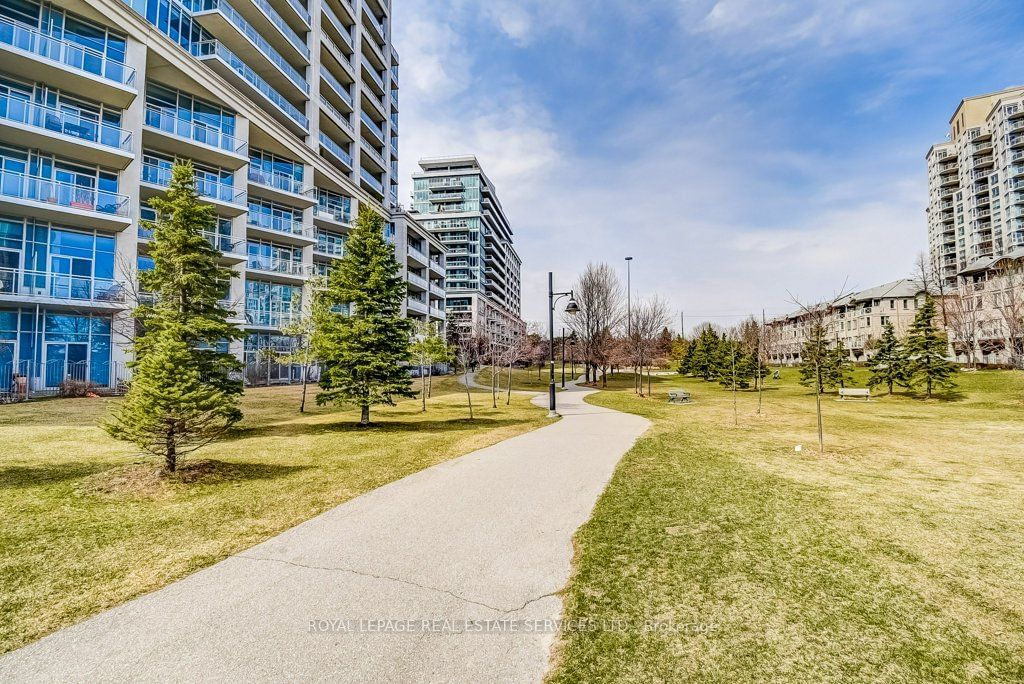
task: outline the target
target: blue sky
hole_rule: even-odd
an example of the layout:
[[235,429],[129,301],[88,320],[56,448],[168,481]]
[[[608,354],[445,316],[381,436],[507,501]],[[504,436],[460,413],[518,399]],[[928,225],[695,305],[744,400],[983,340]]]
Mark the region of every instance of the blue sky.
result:
[[394,0],[395,42],[401,58],[400,149],[403,200],[408,201],[409,178],[421,156],[477,153],[495,184],[514,228],[517,247],[523,259],[523,315],[529,320],[543,320],[547,270],[566,288],[588,261],[606,261],[624,270],[623,256],[633,255],[633,297],[659,295],[687,313],[687,327],[703,318],[724,324],[764,308],[770,315],[791,309],[790,293],[805,301],[828,296],[841,287],[864,288],[910,275],[915,255],[925,248],[926,150],[946,137],[948,120],[960,98],[1024,83],[1024,9],[1019,0],[646,0]]

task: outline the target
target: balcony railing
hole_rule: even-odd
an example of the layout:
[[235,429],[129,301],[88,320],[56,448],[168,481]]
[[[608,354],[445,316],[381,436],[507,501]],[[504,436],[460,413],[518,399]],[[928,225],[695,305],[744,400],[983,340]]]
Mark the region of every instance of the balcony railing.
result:
[[351,213],[345,211],[340,207],[331,206],[321,202],[313,207],[314,216],[323,216],[330,220],[346,224],[351,223]]
[[409,255],[419,259],[424,262],[428,262],[428,258],[426,254],[422,251],[410,245],[406,247]]
[[378,124],[367,114],[361,111],[360,116],[361,121],[380,138],[380,143],[381,145],[385,139],[384,129]]
[[63,207],[124,217],[129,216],[130,202],[129,197],[115,193],[37,177],[0,169],[0,195],[13,198],[57,205]]
[[324,13],[338,32],[346,41],[350,49],[353,49],[351,32],[337,16],[326,2],[321,5]]
[[247,308],[245,311],[245,317],[247,324],[258,326],[278,328],[279,329],[285,327],[298,320],[298,314],[293,312],[271,311]]
[[328,256],[339,257],[344,257],[344,244],[342,243],[322,241],[318,240],[317,244],[314,247],[314,252]]
[[114,60],[99,52],[67,41],[51,37],[6,18],[0,18],[0,45],[7,45],[60,64],[65,67],[100,77],[118,84],[130,87],[134,86],[136,75],[135,69],[121,62]]
[[354,136],[350,116],[346,114],[342,114],[325,99],[321,98],[320,103],[324,111],[326,111],[330,118],[334,121],[341,127]]
[[151,128],[236,154],[245,155],[246,143],[237,141],[234,137],[214,128],[190,121],[184,120],[157,108],[147,107],[145,113],[145,125]]
[[386,43],[386,26],[384,22],[378,20],[371,11],[367,10],[366,14],[370,21],[371,26],[375,28],[379,34],[381,41]]
[[375,83],[379,85],[382,90],[384,89],[384,82],[380,74],[371,62],[370,63],[366,56],[361,54],[360,57],[363,65],[371,75]]
[[207,40],[193,43],[191,47],[192,54],[197,57],[216,57],[263,95],[289,117],[304,129],[308,129],[308,121],[307,117],[272,87],[252,69],[217,40]]
[[303,187],[302,181],[282,172],[265,170],[250,164],[248,172],[248,180],[256,184],[275,188],[287,192],[297,194],[303,194],[307,192]]
[[351,93],[349,87],[342,85],[330,72],[325,69],[321,68],[320,72],[321,76],[333,90],[335,90],[342,99],[351,106],[353,106],[353,98]]
[[127,152],[132,152],[132,134],[117,126],[96,121],[77,114],[14,98],[5,95],[0,97],[0,119],[30,126]]
[[[299,51],[306,59],[309,59],[310,53],[309,49],[304,40],[289,26],[275,9],[265,0],[253,0],[255,5],[265,14],[278,29]],[[303,15],[307,18],[307,24],[309,23],[308,18],[308,13],[292,0],[289,2]]]
[[384,191],[382,182],[378,179],[370,172],[361,168],[360,173],[361,178],[367,182],[373,188],[383,195]]
[[322,132],[319,135],[320,143],[332,153],[332,154],[340,159],[350,167],[352,166],[352,156],[342,148],[341,145]]
[[306,226],[300,221],[291,220],[281,216],[271,215],[263,213],[250,211],[248,214],[248,225],[255,227],[286,234],[295,235],[312,238],[312,229]]
[[250,257],[247,264],[248,269],[299,277],[308,276],[310,273],[309,265],[297,261],[282,259]]
[[192,6],[193,11],[216,11],[221,14],[255,45],[260,52],[305,93],[309,94],[309,85],[303,76],[282,57],[252,25],[225,0],[194,0],[188,4]]
[[387,165],[380,151],[369,141],[361,137],[361,141],[364,151],[368,152],[373,159],[384,169]]
[[[238,191],[231,185],[201,177],[195,177],[195,189],[200,196],[231,204],[240,205],[246,204],[247,194],[245,190]],[[142,181],[163,187],[169,187],[173,169],[145,162],[142,168]]]
[[0,295],[15,295],[28,298],[45,298],[66,299],[107,303],[123,303],[126,299],[126,284],[112,279],[19,269],[0,268]]
[[[244,243],[233,241],[232,236],[224,234],[204,231],[201,233],[213,247],[224,253],[239,254],[245,254]],[[138,238],[143,241],[148,241],[152,240],[154,232],[152,228],[147,228],[144,224],[139,226],[138,231]]]

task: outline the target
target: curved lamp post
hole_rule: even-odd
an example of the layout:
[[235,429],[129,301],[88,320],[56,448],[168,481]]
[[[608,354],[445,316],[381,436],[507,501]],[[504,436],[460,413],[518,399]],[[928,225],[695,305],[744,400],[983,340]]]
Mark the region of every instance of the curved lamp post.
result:
[[573,315],[579,312],[579,308],[574,299],[574,295],[572,291],[557,293],[553,291],[553,273],[549,271],[549,354],[550,358],[549,369],[549,412],[548,417],[555,417],[559,415],[556,410],[555,365],[554,336],[554,313],[556,302],[567,296],[569,300],[565,308],[565,313]]

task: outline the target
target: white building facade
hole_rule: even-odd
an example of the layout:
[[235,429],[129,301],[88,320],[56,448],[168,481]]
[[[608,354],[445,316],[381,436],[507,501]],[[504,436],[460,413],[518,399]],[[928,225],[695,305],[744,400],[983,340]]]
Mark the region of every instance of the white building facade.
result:
[[[309,281],[343,254],[345,239],[359,206],[366,205],[390,220],[397,205],[398,114],[398,57],[392,46],[390,0],[68,0],[59,4],[24,0],[2,0],[0,10],[0,373],[26,375],[35,389],[45,390],[72,376],[109,389],[123,379],[132,292],[137,292],[137,272],[153,266],[148,254],[149,235],[139,222],[153,216],[147,201],[165,191],[173,161],[188,158],[195,164],[198,192],[217,209],[217,227],[208,237],[237,275],[224,294],[247,338],[232,350],[251,363],[265,347],[287,350],[292,342],[281,332],[311,295]],[[421,272],[409,265],[415,256],[406,251],[398,256],[403,275]],[[275,368],[273,381],[289,381],[294,369]]]

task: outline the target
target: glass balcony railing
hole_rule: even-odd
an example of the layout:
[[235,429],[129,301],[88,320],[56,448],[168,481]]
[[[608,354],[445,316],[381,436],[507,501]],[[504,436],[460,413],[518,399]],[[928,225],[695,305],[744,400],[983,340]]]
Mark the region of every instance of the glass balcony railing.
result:
[[347,224],[351,222],[351,212],[347,212],[341,207],[328,205],[321,201],[313,208],[315,216],[321,216],[339,223]]
[[343,128],[350,133],[352,133],[351,121],[349,115],[341,113],[326,100],[321,98],[320,103],[324,111],[328,114],[331,119]]
[[360,111],[360,120],[373,132],[377,135],[382,145],[385,138],[384,131],[380,124],[378,124],[365,112]]
[[319,136],[320,143],[333,155],[340,159],[350,167],[352,166],[352,158],[350,154],[341,147],[342,146],[328,136],[321,132]]
[[292,235],[307,237],[312,237],[312,229],[305,227],[301,220],[290,219],[279,215],[273,215],[259,212],[249,211],[247,220],[248,225],[266,230]]
[[216,11],[221,14],[256,46],[260,52],[305,93],[309,94],[309,85],[303,76],[282,57],[252,25],[225,0],[192,0],[186,4],[191,7],[193,12],[206,11]]
[[335,90],[342,99],[351,106],[353,106],[353,100],[350,88],[341,84],[330,72],[325,69],[321,68],[321,76],[333,90]]
[[298,0],[287,0],[289,5],[291,6],[308,27],[311,23],[311,17],[305,6]]
[[367,10],[366,15],[370,21],[371,26],[373,26],[379,34],[382,42],[386,42],[386,26],[384,22],[377,19],[372,12],[368,11]]
[[337,16],[326,3],[322,3],[322,7],[324,14],[337,31],[344,39],[350,50],[353,50],[352,36],[350,31]]
[[129,216],[130,202],[129,197],[115,193],[37,177],[6,170],[0,170],[0,195],[13,198],[51,204],[63,207],[124,217]]
[[0,268],[0,294],[13,295],[29,298],[50,298],[111,303],[123,303],[126,299],[127,289],[124,283],[111,279],[49,272],[7,268]]
[[272,311],[257,309],[246,309],[245,311],[245,318],[248,325],[278,328],[279,329],[287,326],[298,320],[298,313],[282,311]]
[[361,168],[360,173],[361,178],[367,182],[372,188],[382,195],[384,194],[383,183],[370,172]]
[[84,141],[127,152],[132,152],[132,134],[117,126],[82,117],[81,115],[3,95],[0,99],[0,119],[22,124],[72,137]]
[[386,164],[380,151],[369,141],[364,138],[361,138],[362,149],[382,167],[386,167]]
[[157,108],[147,107],[145,114],[145,125],[149,127],[203,144],[237,154],[244,155],[247,147],[246,143],[237,141],[234,137],[214,128],[178,118]]
[[371,75],[375,83],[377,83],[382,90],[384,89],[384,83],[380,74],[374,66],[369,61],[366,56],[361,54],[360,56],[362,64]]
[[248,180],[253,183],[278,189],[287,192],[295,194],[304,194],[302,181],[282,172],[270,171],[257,167],[250,163],[248,173]]
[[91,74],[124,86],[134,87],[136,73],[134,69],[101,53],[70,42],[48,36],[38,31],[5,18],[0,18],[0,45],[6,45],[60,64],[64,67]]
[[318,240],[317,244],[313,247],[316,253],[340,258],[344,256],[344,245],[336,242],[330,242],[323,240]]
[[[238,191],[233,186],[201,177],[196,177],[195,185],[197,193],[203,197],[237,205],[244,205],[246,201],[246,190]],[[154,164],[144,163],[142,169],[142,181],[163,187],[169,187],[173,169]]]
[[[214,248],[224,253],[241,254],[245,253],[244,246],[242,243],[234,242],[232,236],[224,234],[205,231],[201,233]],[[140,225],[138,229],[138,238],[143,241],[149,241],[153,239],[153,228]]]
[[[310,55],[310,51],[304,40],[291,28],[271,5],[265,0],[253,0],[255,5],[262,11],[279,30],[299,51],[307,60]],[[306,17],[306,23],[309,23],[308,19],[309,15],[303,8],[297,7],[301,14]]]
[[214,40],[194,42],[191,47],[191,53],[197,57],[216,57],[263,95],[283,112],[304,129],[308,129],[308,118],[239,58],[218,41]]
[[282,259],[277,259],[269,257],[250,256],[247,263],[247,268],[271,273],[275,273],[293,276],[304,276],[309,275],[309,270],[308,266],[298,261]]

